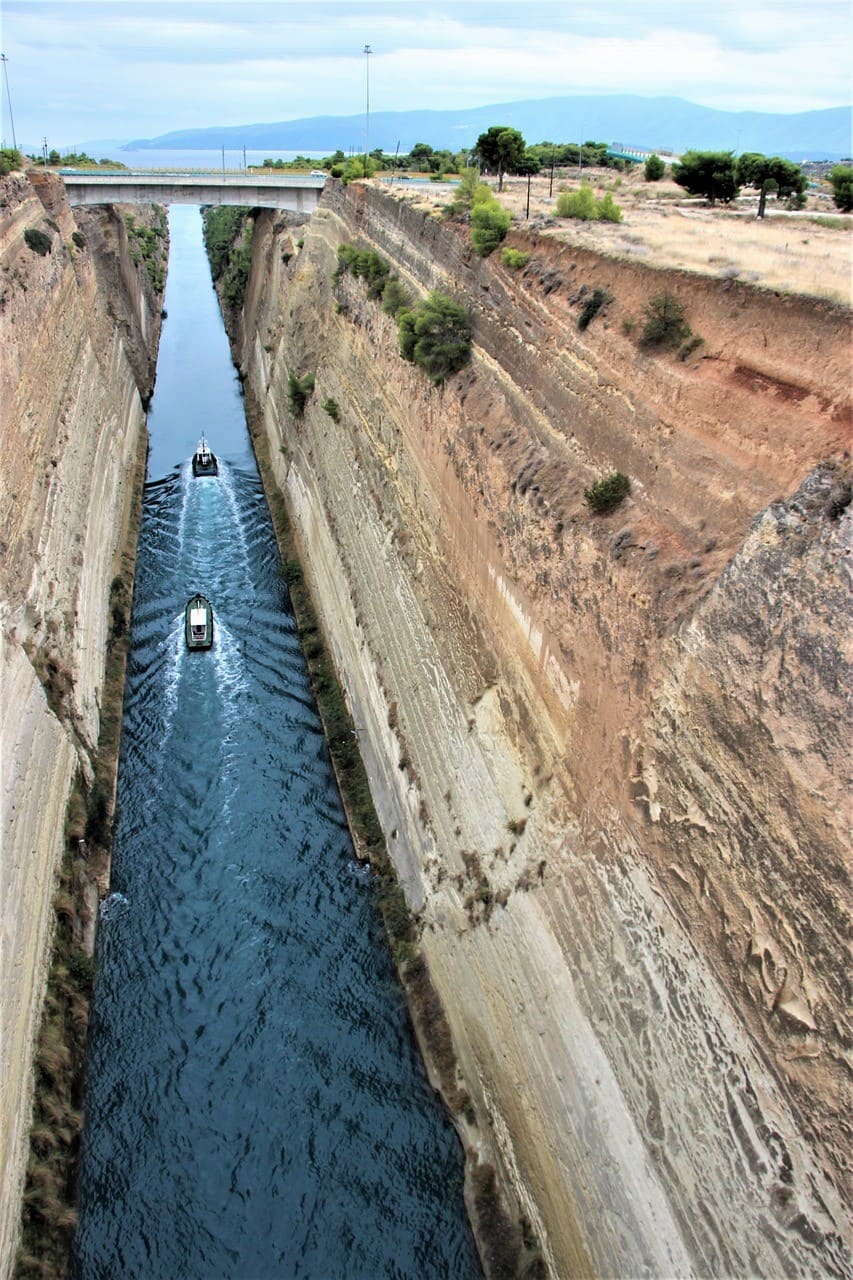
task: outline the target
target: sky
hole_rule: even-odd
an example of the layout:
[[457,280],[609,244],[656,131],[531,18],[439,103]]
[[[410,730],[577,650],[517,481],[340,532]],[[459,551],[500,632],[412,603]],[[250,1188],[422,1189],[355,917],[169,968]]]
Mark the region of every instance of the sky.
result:
[[0,0],[7,83],[2,86],[2,142],[11,146],[13,125],[19,146],[67,149],[94,140],[148,138],[176,129],[272,122],[316,115],[356,115],[364,111],[369,87],[370,111],[455,108],[586,93],[636,93],[647,96],[673,95],[719,109],[795,112],[850,104],[853,51],[851,0],[562,0],[558,3],[517,0],[298,0],[29,0]]

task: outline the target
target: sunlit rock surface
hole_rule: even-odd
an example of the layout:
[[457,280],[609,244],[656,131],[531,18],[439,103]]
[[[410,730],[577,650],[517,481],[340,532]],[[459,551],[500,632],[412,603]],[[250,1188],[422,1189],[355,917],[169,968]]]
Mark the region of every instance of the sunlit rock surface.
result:
[[[91,776],[91,757],[97,746],[111,583],[126,542],[133,480],[144,444],[144,414],[140,395],[150,395],[160,321],[159,304],[142,269],[131,263],[119,214],[93,210],[78,222],[65,201],[61,183],[49,175],[12,174],[0,181],[0,318],[3,330],[0,381],[0,642],[2,801],[0,816],[0,897],[2,904],[0,1079],[0,1275],[11,1273],[27,1152],[33,1040],[37,1029],[53,920],[51,901],[63,848],[65,809],[76,768]],[[27,230],[48,237],[49,251],[41,253],[26,241]]]
[[[849,778],[843,707],[849,684],[849,313],[837,308],[680,273],[660,273],[546,241],[514,241],[533,255],[521,274],[473,256],[466,230],[364,188],[330,186],[298,252],[274,215],[261,214],[239,348],[249,406],[265,434],[358,729],[378,811],[410,903],[421,915],[423,948],[452,1028],[460,1072],[476,1118],[458,1118],[472,1157],[496,1160],[514,1209],[529,1219],[554,1275],[843,1274],[850,1267],[845,992]],[[352,275],[332,281],[340,242],[373,248],[388,259],[413,299],[439,287],[469,307],[476,337],[472,364],[437,389],[398,355],[395,324]],[[704,346],[688,359],[642,351],[635,333],[645,302],[664,288],[676,293]],[[607,518],[589,514],[583,490],[611,469],[631,476],[632,496]],[[300,419],[287,409],[287,373],[316,374],[316,389]],[[576,319],[592,287],[610,298],[583,333]],[[333,398],[340,422],[321,407]]]

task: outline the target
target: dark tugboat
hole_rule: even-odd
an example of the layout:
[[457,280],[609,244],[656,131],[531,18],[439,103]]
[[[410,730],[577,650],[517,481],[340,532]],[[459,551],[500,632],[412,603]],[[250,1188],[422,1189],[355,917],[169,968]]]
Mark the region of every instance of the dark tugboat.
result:
[[210,449],[204,436],[202,436],[192,459],[193,476],[218,475],[217,459]]
[[198,593],[188,601],[185,612],[185,632],[187,648],[191,650],[200,650],[209,649],[213,642],[213,611],[209,601]]

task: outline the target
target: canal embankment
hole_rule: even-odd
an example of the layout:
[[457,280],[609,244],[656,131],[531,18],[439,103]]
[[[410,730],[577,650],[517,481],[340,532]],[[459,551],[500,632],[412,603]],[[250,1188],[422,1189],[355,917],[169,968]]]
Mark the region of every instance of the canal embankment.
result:
[[[512,245],[528,258],[523,270],[474,254],[465,220],[410,207],[369,186],[330,184],[300,243],[265,213],[255,218],[251,267],[234,343],[240,375],[300,552],[300,562],[356,729],[377,816],[445,1017],[467,1109],[469,1170],[492,1166],[514,1220],[554,1274],[844,1271],[850,1243],[844,1181],[841,1040],[845,878],[843,685],[846,663],[833,621],[843,601],[844,541],[848,535],[849,313],[831,305],[615,260],[515,230]],[[354,251],[381,263],[411,307],[437,289],[465,309],[473,338],[469,363],[437,386],[402,355],[399,328],[359,271],[345,269]],[[705,342],[684,354],[643,344],[636,318],[666,289]],[[604,475],[627,475],[629,493],[616,512],[600,515],[586,497]],[[597,288],[601,303],[591,322],[580,319]]]
[[4,539],[0,602],[2,617],[2,890],[4,929],[2,956],[2,1114],[0,1118],[0,1275],[12,1275],[24,1201],[24,1255],[55,1276],[65,1273],[74,1226],[74,1185],[98,884],[108,875],[109,838],[120,727],[124,656],[146,449],[144,404],[152,392],[168,244],[161,212],[153,210],[88,211],[81,222],[70,212],[60,182],[49,175],[12,173],[0,182],[0,243],[4,355],[0,391],[0,510]]

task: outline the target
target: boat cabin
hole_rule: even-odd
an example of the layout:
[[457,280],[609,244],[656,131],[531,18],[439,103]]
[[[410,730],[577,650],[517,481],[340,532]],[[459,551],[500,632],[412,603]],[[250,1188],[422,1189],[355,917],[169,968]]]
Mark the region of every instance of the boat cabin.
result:
[[210,449],[204,436],[202,436],[192,459],[193,476],[218,475],[218,464],[217,459]]
[[213,610],[208,600],[200,595],[195,595],[187,604],[185,614],[185,636],[187,647],[191,649],[207,649],[211,647],[213,642]]

